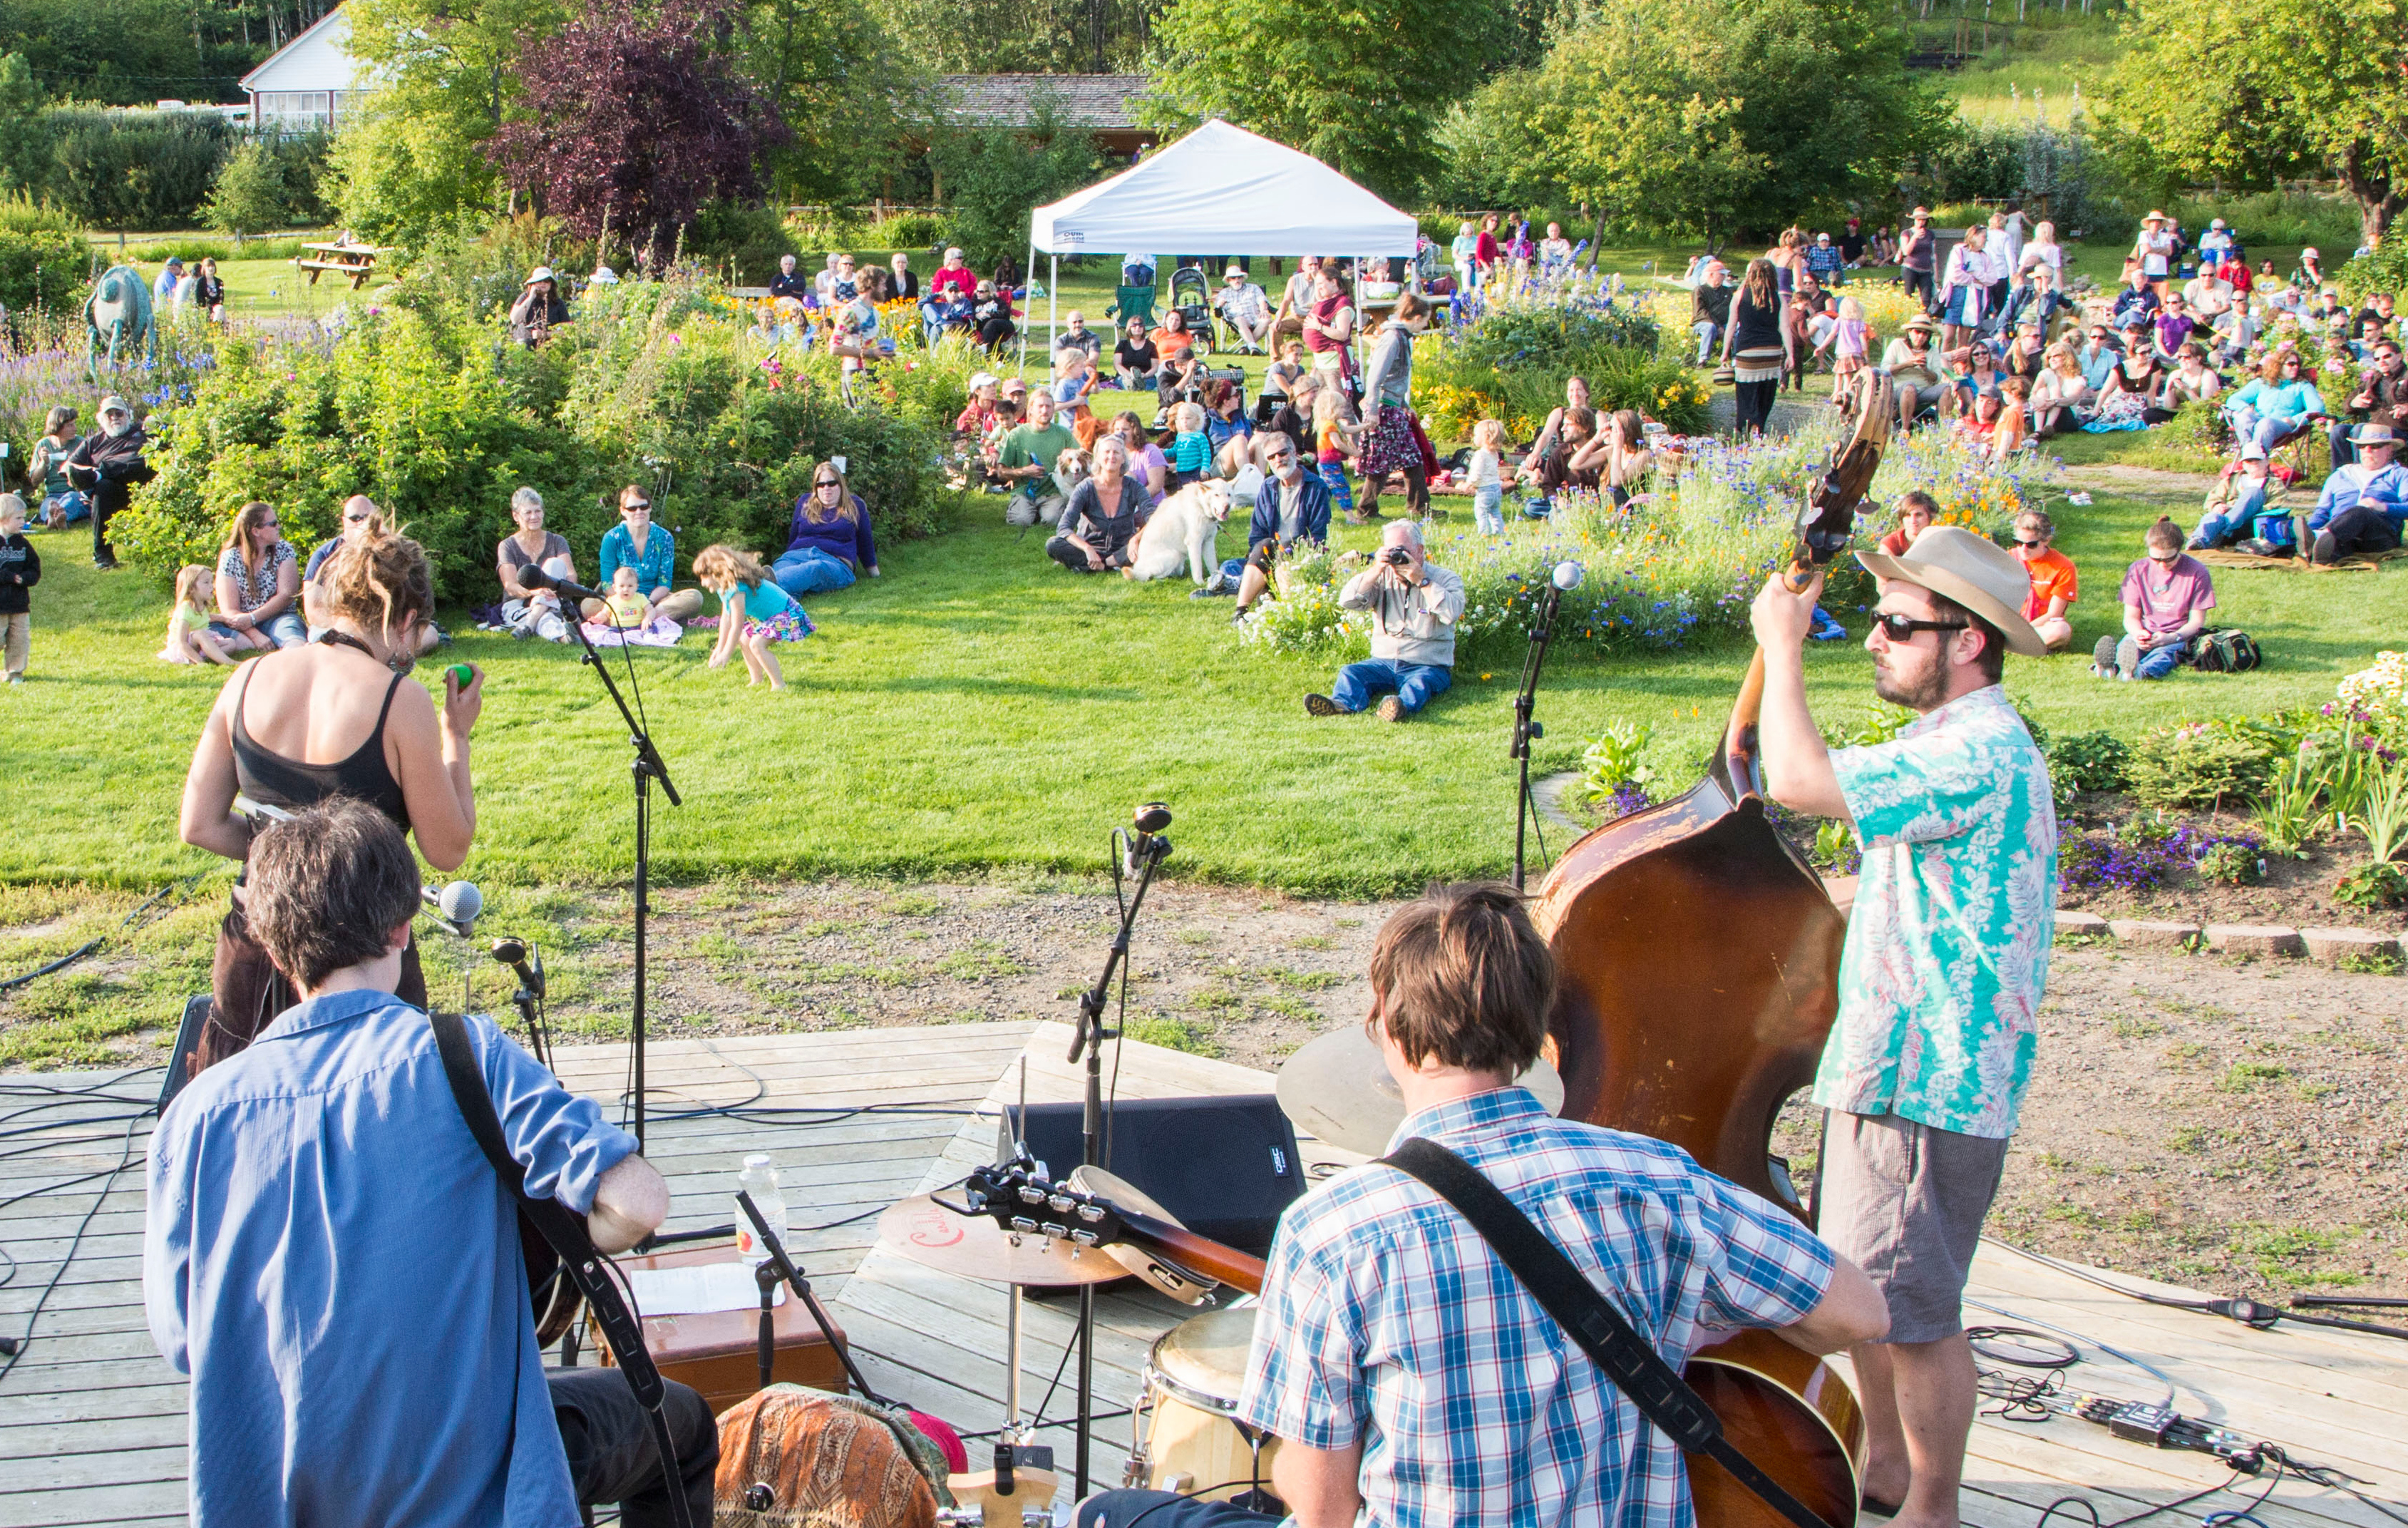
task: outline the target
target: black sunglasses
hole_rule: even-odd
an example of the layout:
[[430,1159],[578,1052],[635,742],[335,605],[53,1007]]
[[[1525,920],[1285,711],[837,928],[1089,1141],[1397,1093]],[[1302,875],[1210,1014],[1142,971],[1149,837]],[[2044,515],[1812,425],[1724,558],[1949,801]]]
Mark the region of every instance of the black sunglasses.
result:
[[1877,613],[1874,617],[1875,625],[1881,628],[1890,641],[1903,643],[1922,631],[1956,631],[1970,628],[1967,623],[1919,620],[1893,613]]
[[2026,539],[2018,536],[2015,540],[2015,544],[2022,547],[2039,547],[2045,544],[2045,539]]
[[648,501],[636,501],[623,505],[623,512],[649,512],[652,507]]

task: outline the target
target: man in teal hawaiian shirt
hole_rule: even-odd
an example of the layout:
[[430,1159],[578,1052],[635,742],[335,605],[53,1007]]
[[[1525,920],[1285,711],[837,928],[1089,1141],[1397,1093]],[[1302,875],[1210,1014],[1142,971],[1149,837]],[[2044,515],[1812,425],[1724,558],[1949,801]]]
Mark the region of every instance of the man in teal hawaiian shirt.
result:
[[1822,1060],[1813,1099],[1830,1110],[1822,1165],[1819,1233],[1881,1286],[1891,1309],[1888,1339],[1853,1353],[1870,1435],[1862,1483],[1866,1507],[1907,1528],[1956,1528],[1964,1451],[1975,1406],[1975,1369],[1961,1321],[1962,1292],[2028,1079],[2054,926],[2057,831],[2045,759],[2000,686],[2006,652],[2042,656],[2046,646],[2020,613],[2029,581],[2012,554],[1960,527],[1934,526],[1900,555],[1857,554],[1882,584],[1868,645],[1877,697],[1920,714],[1893,742],[1830,753],[1807,707],[1801,652],[1822,581],[1798,595],[1770,580],[1752,611],[1767,670],[1760,728],[1768,789],[1785,807],[1852,822],[1865,855],[1841,966],[1839,1016]]

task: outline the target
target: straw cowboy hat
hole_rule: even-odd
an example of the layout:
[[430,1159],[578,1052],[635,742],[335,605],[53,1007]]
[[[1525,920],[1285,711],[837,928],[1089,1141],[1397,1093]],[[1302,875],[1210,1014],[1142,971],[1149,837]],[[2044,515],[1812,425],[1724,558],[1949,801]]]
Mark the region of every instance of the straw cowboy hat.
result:
[[2048,646],[2020,613],[2031,587],[2030,576],[2014,555],[1982,537],[1955,526],[1933,526],[1915,538],[1905,553],[1894,557],[1878,552],[1857,551],[1856,559],[1878,578],[1913,584],[1959,604],[1998,628],[2004,635],[2009,650],[2023,656],[2046,656]]
[[1930,331],[1936,328],[1936,323],[1927,314],[1918,312],[1909,318],[1903,327],[1910,330],[1916,329]]
[[2354,445],[2385,444],[2398,444],[2400,438],[2389,425],[2375,423],[2358,425],[2350,430],[2348,436],[2349,442]]
[[2169,221],[2164,213],[2158,210],[2153,210],[2143,219],[2144,224],[2150,223],[2163,223]]

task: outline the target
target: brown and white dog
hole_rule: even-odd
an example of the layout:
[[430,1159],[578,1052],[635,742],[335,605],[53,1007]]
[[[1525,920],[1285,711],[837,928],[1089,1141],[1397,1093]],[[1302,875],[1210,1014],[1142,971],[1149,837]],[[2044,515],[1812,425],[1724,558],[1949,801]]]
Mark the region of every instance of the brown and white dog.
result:
[[1166,497],[1139,534],[1125,576],[1140,582],[1172,578],[1184,565],[1196,585],[1204,586],[1218,569],[1215,540],[1231,509],[1229,484],[1211,477],[1191,484]]
[[1050,483],[1033,503],[1025,493],[1012,495],[1006,508],[1006,524],[1024,528],[1040,522],[1049,526],[1056,522],[1077,486],[1090,475],[1091,458],[1089,452],[1074,447],[1061,452],[1052,471]]

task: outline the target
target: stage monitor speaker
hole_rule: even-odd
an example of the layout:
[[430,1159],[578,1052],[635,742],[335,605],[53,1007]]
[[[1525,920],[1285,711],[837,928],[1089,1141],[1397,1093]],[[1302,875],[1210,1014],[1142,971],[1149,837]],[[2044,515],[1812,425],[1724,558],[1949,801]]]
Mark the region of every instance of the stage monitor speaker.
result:
[[[1306,1182],[1294,1131],[1272,1094],[1124,1100],[1105,1104],[1101,1166],[1150,1196],[1192,1232],[1256,1255],[1267,1253],[1281,1212],[1303,1193]],[[1082,1162],[1082,1105],[1073,1103],[1030,1104],[1024,1131],[1029,1152],[1059,1182]]]

